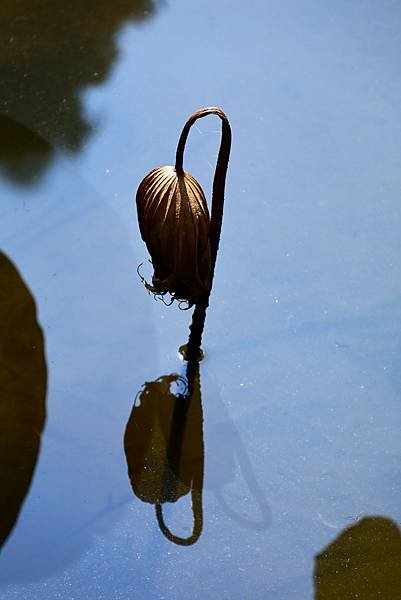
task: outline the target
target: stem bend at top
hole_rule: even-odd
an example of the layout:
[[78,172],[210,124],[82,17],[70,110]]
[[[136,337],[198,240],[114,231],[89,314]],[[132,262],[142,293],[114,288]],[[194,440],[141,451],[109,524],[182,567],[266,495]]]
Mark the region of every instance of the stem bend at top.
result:
[[219,116],[222,121],[222,140],[221,145],[225,142],[227,154],[227,164],[229,156],[231,144],[231,131],[228,119],[225,113],[219,107],[207,107],[198,110],[189,117],[182,130],[177,147],[175,167],[177,173],[181,174],[184,172],[183,165],[183,156],[188,134],[193,124],[200,118],[213,114]]
[[222,122],[221,140],[213,182],[211,209],[211,214],[210,231],[209,235],[211,247],[211,279],[213,280],[214,271],[219,243],[223,214],[225,184],[231,146],[231,128],[226,114],[219,107],[207,107],[197,111],[189,117],[183,128],[177,147],[175,167],[177,174],[183,174],[183,155],[189,131],[193,124],[200,118],[213,114],[219,116]]

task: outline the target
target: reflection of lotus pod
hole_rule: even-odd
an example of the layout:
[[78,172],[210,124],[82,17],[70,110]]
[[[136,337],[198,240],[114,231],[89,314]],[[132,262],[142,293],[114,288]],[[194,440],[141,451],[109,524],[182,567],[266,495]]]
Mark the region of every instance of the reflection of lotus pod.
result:
[[178,173],[172,165],[153,169],[143,180],[138,189],[136,198],[140,231],[150,253],[154,270],[152,285],[146,284],[147,288],[155,294],[170,293],[174,299],[187,301],[190,306],[197,302],[210,288],[211,263],[210,256],[209,231],[210,221],[206,199],[198,182],[187,172]]
[[[188,362],[185,377],[175,374],[163,376],[152,382],[146,382],[136,399],[125,431],[124,446],[128,469],[128,473],[134,493],[141,501],[155,504],[156,516],[160,529],[167,539],[177,544],[186,545],[195,544],[201,534],[203,520],[202,499],[204,464],[203,421],[199,372],[198,362]],[[167,502],[175,502],[187,494],[191,494],[193,517],[193,525],[192,534],[186,537],[174,535],[164,521],[162,505]]]

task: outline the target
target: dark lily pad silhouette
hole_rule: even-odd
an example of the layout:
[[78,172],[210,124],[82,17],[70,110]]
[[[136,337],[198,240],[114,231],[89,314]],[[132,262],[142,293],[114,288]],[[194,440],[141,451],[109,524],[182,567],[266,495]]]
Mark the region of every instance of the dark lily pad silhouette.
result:
[[[105,80],[118,53],[115,37],[124,21],[144,21],[155,12],[155,3],[151,0],[116,0],[112,2],[90,0],[86,2],[73,0],[67,5],[59,0],[6,0],[0,4],[0,48],[1,113],[18,125],[13,133],[21,140],[22,127],[31,133],[31,143],[18,145],[17,157],[15,148],[9,148],[9,141],[2,134],[0,140],[0,160],[6,173],[15,180],[24,183],[32,181],[23,169],[19,171],[17,167],[22,155],[29,157],[32,151],[32,141],[37,152],[43,155],[43,162],[37,165],[39,175],[49,161],[49,147],[73,152],[78,151],[91,128],[83,113],[81,98],[82,90],[89,85],[99,83]],[[39,139],[48,141],[45,145],[38,143]],[[32,136],[37,136],[35,143]]]
[[401,535],[400,530],[394,522],[386,517],[365,517],[345,530],[316,557],[314,578],[315,582],[315,600],[353,600],[357,598],[368,600],[382,598],[386,600],[395,600],[401,597]]
[[35,302],[17,270],[8,258],[0,251],[0,479],[1,483],[0,506],[0,547],[4,544],[16,522],[23,502],[29,489],[39,453],[41,436],[45,421],[45,405],[47,372],[42,331],[37,321]]

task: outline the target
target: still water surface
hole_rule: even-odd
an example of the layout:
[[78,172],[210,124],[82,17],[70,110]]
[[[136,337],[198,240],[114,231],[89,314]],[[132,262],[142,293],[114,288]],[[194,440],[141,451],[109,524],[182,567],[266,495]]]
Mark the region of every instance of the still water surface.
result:
[[[401,597],[400,381],[401,317],[401,142],[400,3],[365,0],[327,4],[307,0],[238,2],[130,0],[61,3],[4,1],[0,10],[0,253],[1,459],[0,597],[5,600],[101,600],[197,598],[293,600]],[[176,351],[186,338],[191,314],[152,300],[140,283],[135,268],[148,257],[136,223],[134,196],[139,181],[152,167],[173,162],[177,137],[188,114],[207,104],[221,106],[230,117],[234,145],[228,175],[224,224],[204,339],[206,357],[192,381],[192,401],[184,413],[175,399],[185,396],[185,368]],[[187,148],[186,167],[209,191],[219,139],[220,122],[211,117],[193,127]],[[139,456],[149,450],[150,479]]]

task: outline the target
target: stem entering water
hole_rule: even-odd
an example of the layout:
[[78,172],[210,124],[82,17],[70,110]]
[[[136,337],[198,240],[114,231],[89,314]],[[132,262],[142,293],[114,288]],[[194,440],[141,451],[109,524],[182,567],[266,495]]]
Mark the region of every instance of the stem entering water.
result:
[[180,137],[177,148],[175,169],[178,174],[183,174],[183,155],[189,131],[193,124],[200,118],[213,114],[219,116],[222,122],[222,129],[221,140],[214,177],[213,182],[209,236],[211,252],[211,283],[209,292],[197,303],[194,310],[188,343],[183,353],[185,359],[201,359],[202,353],[200,349],[205,320],[214,274],[223,218],[225,184],[231,145],[231,128],[227,117],[223,111],[216,107],[208,107],[198,111],[191,115],[185,124]]

